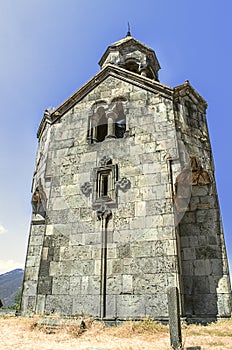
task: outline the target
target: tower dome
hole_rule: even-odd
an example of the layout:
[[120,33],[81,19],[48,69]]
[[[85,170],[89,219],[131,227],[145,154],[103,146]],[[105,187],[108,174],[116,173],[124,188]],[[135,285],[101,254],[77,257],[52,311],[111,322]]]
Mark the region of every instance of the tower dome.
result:
[[99,62],[100,67],[103,68],[108,64],[113,64],[125,69],[157,81],[158,81],[158,72],[160,68],[160,65],[156,56],[155,52],[150,48],[133,37],[128,30],[127,36],[124,38],[110,45],[105,52]]

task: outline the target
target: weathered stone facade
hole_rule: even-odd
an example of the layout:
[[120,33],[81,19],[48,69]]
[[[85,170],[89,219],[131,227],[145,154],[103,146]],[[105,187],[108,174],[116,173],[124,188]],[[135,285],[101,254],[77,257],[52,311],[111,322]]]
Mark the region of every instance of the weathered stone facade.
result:
[[108,319],[120,319],[149,317],[162,320],[168,318],[167,297],[167,287],[177,287],[180,292],[181,316],[205,319],[231,316],[231,293],[228,267],[214,176],[214,169],[206,119],[206,103],[187,81],[182,85],[173,89],[158,82],[158,71],[160,67],[155,52],[129,35],[107,49],[100,62],[101,71],[55,110],[46,110],[38,132],[39,145],[33,182],[33,210],[25,271],[21,310],[24,315],[29,311],[39,314],[56,313],[67,316],[88,315]]

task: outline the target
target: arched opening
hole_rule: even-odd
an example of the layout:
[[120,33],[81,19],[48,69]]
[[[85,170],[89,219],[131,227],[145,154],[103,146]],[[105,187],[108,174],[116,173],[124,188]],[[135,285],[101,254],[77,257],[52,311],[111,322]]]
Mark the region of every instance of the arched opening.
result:
[[133,60],[129,60],[131,61],[127,61],[123,67],[123,68],[132,72],[138,73],[138,68],[139,68],[138,64]]
[[115,124],[115,134],[116,138],[123,138],[126,130],[126,122],[125,118],[123,118],[118,120],[117,120]]
[[102,116],[99,121],[97,127],[97,142],[101,142],[105,140],[105,138],[107,135],[107,120],[105,116],[106,115],[102,115]]
[[[89,143],[103,142],[107,138],[123,138],[126,130],[126,117],[124,109],[124,105],[127,100],[125,97],[119,96],[121,97],[114,97],[111,102],[108,106],[104,101],[100,101],[100,107],[97,101],[94,105],[94,109],[91,116],[89,118],[89,125],[87,134],[87,138]],[[104,105],[101,104],[104,102]]]

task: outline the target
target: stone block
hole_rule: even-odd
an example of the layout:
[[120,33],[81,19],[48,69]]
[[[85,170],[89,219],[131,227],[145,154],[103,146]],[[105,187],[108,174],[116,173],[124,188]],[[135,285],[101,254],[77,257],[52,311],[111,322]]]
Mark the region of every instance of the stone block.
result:
[[37,281],[27,280],[29,281],[25,281],[24,284],[23,294],[26,296],[34,296],[36,295]]
[[[94,275],[100,276],[101,272],[101,260],[96,260],[95,258],[94,267]],[[110,273],[112,273],[111,271]]]
[[38,245],[30,245],[28,248],[28,256],[32,257],[41,256],[42,247]]
[[196,258],[199,259],[215,259],[219,258],[220,255],[219,248],[218,246],[206,246],[204,247],[200,247],[195,249],[196,253]]
[[210,221],[210,222],[217,221],[218,219],[218,214],[217,210],[211,209],[200,209],[202,210],[197,210],[196,214],[196,218],[198,223]]
[[44,247],[42,250],[42,260],[45,261],[47,260],[48,256],[48,247]]
[[217,304],[218,308],[218,314],[222,316],[220,317],[231,317],[231,292],[227,293],[218,294],[218,300]]
[[[200,235],[201,232],[200,229],[199,225],[198,225],[194,223],[185,223],[185,219],[184,217],[182,221],[181,221],[179,226],[180,230],[180,234],[181,238],[183,236],[194,237]],[[191,217],[186,220],[191,220]],[[194,218],[192,218],[193,222],[194,220]]]
[[39,295],[37,296],[36,309],[36,314],[41,315],[45,314],[44,313],[45,307],[45,295]]
[[108,259],[114,259],[118,257],[118,252],[117,245],[116,247],[113,243],[112,245],[108,244],[107,255]]
[[122,274],[122,293],[125,294],[133,294],[134,290],[133,292],[133,277],[132,275],[128,275],[124,274],[123,276]]
[[25,316],[33,316],[34,314],[35,309],[36,305],[36,297],[34,296],[28,296],[23,294],[22,302],[21,303],[21,307],[22,315]]
[[193,299],[192,302],[194,304],[194,308],[195,314],[200,315],[217,315],[218,310],[217,303],[217,294],[196,294]]
[[38,256],[27,256],[26,265],[27,269],[29,267],[39,267],[40,265],[40,255]]
[[169,227],[171,226],[175,227],[175,222],[174,215],[172,214],[163,214],[162,216],[163,220],[163,224],[165,227]]
[[202,196],[208,196],[209,193],[208,186],[192,186],[192,196],[196,197],[197,196],[201,197]]
[[120,275],[116,275],[112,276],[108,276],[106,281],[107,287],[107,294],[113,295],[120,294],[122,291],[122,276]]
[[139,258],[135,259],[134,257],[133,263],[131,267],[133,274],[137,275],[138,274],[144,274],[149,273],[153,274],[157,272],[158,264],[158,258],[149,258],[145,257],[147,258]]
[[217,292],[220,293],[230,293],[231,291],[231,289],[230,284],[228,280],[227,275],[220,275],[218,279]]
[[161,283],[166,283],[165,278],[162,274],[153,274],[154,271],[150,271],[152,273],[147,273],[148,271],[142,275],[138,275],[133,277],[133,288],[134,294],[144,295],[148,294],[153,295],[162,294],[163,290],[163,284]]
[[209,294],[210,292],[209,278],[205,276],[194,276],[193,281],[194,279],[194,292],[197,294]]
[[117,295],[106,295],[106,318],[111,319],[116,319],[117,317]]
[[74,297],[73,300],[72,315],[83,316],[92,316],[99,317],[100,313],[100,296],[98,295],[81,295],[81,294]]
[[190,211],[192,212],[187,212],[185,213],[183,218],[182,219],[181,224],[192,224],[196,222],[196,215],[195,211]]
[[145,295],[146,301],[146,317],[150,318],[154,318],[154,317],[167,319],[168,317],[167,301],[167,297],[166,294],[156,294],[156,295],[149,296],[151,295]]
[[47,295],[45,309],[45,314],[49,314],[47,315],[53,314],[57,314],[63,316],[67,316],[72,315],[73,303],[73,297],[69,295]]
[[131,246],[131,255],[133,258],[144,257],[151,257],[152,253],[151,255],[152,248],[151,250],[152,245],[151,242],[147,241],[143,241],[139,242],[133,242]]
[[64,224],[68,222],[68,210],[64,209],[65,210],[55,210],[48,212],[49,222],[49,224]]
[[31,236],[43,236],[45,231],[45,225],[33,225],[31,229]]
[[181,247],[184,248],[189,248],[190,246],[190,242],[189,237],[183,236],[182,235],[180,240],[181,242]]
[[70,277],[53,277],[52,292],[52,294],[56,295],[59,294],[65,295],[69,294],[70,288]]
[[170,342],[173,349],[177,350],[181,348],[182,346],[182,336],[181,332],[180,315],[179,295],[178,290],[176,287],[170,287],[167,289],[168,301],[169,322],[170,338]]
[[195,249],[193,248],[183,248],[183,260],[195,260],[197,257],[197,259],[200,257],[196,256],[196,254]]
[[196,276],[205,276],[206,274],[205,261],[203,260],[195,260],[194,264],[195,266],[195,272],[194,272]]
[[44,295],[51,294],[52,294],[52,278],[48,276],[45,277],[41,276],[40,275],[38,282],[38,294]]
[[[98,245],[92,246],[91,249],[91,253],[92,255],[91,254],[92,259],[97,260],[101,258],[101,246],[99,243]],[[114,256],[109,256],[112,257]],[[113,247],[112,248],[113,250]]]
[[77,276],[70,276],[70,294],[73,295],[77,295],[81,294],[81,277]]
[[35,266],[31,267],[27,266],[25,272],[25,277],[24,275],[25,280],[32,280],[36,281],[38,278],[39,270],[39,266],[33,267]]
[[48,261],[41,260],[40,264],[40,268],[39,273],[41,277],[44,277],[49,276],[49,269],[50,265]]
[[61,266],[60,268],[61,264],[60,262],[50,262],[50,266],[49,273],[50,276],[59,276],[60,274]]
[[[98,276],[91,276],[89,277],[88,286],[88,294],[93,295],[94,295],[98,296],[100,293],[100,277]],[[83,286],[83,282],[82,280],[82,284]],[[83,295],[83,292],[82,293]]]
[[133,259],[131,258],[124,258],[123,261],[123,274],[131,274],[131,268],[133,261]]
[[139,230],[145,228],[145,217],[141,216],[142,217],[137,217],[133,220],[131,220],[130,225],[130,229],[134,230],[133,229]]
[[119,275],[123,274],[123,261],[120,259],[112,259],[112,274],[121,274]]
[[60,255],[60,259],[63,260],[69,260],[73,261],[78,259],[79,260],[87,260],[91,259],[92,256],[91,247],[87,245],[85,246],[77,246],[72,245],[74,246],[69,246],[61,247]]
[[146,216],[146,202],[142,201],[143,202],[136,202],[135,205],[135,216]]
[[60,273],[62,276],[66,276],[67,277],[71,275],[72,275],[73,260],[72,262],[72,260],[68,260],[66,261],[62,261],[60,264]]
[[77,276],[89,275],[93,275],[94,273],[94,261],[92,260],[84,260],[82,261],[73,261],[73,264],[71,270],[71,274]]
[[89,294],[89,284],[90,276],[82,276],[81,279],[81,294],[86,295],[84,294]]
[[43,238],[44,238],[42,234],[40,235],[31,235],[30,240],[30,244],[36,246],[36,245],[41,246],[43,243]]
[[53,227],[55,226],[51,225],[46,225],[46,235],[49,236],[47,235],[52,235],[53,233]]
[[119,230],[114,230],[113,233],[113,241],[117,244],[125,244],[129,242],[130,242],[131,238],[131,231],[130,229],[126,230],[122,228]]
[[118,295],[117,298],[117,314],[118,318],[130,318],[145,317],[146,315],[145,307],[146,303],[143,295]]
[[[101,242],[101,236],[100,231],[98,232],[85,234],[85,244],[88,245],[92,246],[93,245],[99,245]],[[86,229],[87,230],[89,227],[86,228]]]
[[56,197],[50,202],[49,206],[49,210],[60,210],[67,209],[67,204],[64,199],[63,197]]

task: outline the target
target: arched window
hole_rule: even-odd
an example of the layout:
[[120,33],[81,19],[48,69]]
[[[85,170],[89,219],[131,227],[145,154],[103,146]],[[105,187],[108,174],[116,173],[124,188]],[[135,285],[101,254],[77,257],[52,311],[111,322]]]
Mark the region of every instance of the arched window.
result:
[[[97,125],[97,132],[96,134],[97,142],[101,142],[105,140],[105,138],[107,135],[107,120],[105,114],[105,110],[104,112],[102,111],[101,115],[100,113],[100,118]],[[102,107],[101,107],[102,109],[104,108]]]
[[102,142],[107,138],[123,138],[126,130],[126,117],[123,104],[128,100],[124,97],[115,97],[111,102],[109,106],[105,101],[100,101],[95,103],[92,108],[92,114],[89,118],[89,125],[87,138],[91,144],[92,143]]
[[96,168],[94,168],[94,176],[95,182],[94,180],[93,195],[93,205],[96,206],[103,203],[111,204],[115,204],[116,202],[116,185],[115,185],[118,179],[118,172],[117,165],[113,165],[111,158],[110,160],[100,164],[100,166]]
[[135,59],[131,59],[131,58],[127,60],[126,61],[126,62],[122,67],[127,70],[131,71],[135,73],[138,73],[139,69],[139,65]]
[[115,134],[116,138],[123,138],[126,130],[126,121],[123,117],[123,119],[118,119],[115,123]]
[[123,97],[119,97],[112,100],[111,105],[114,105],[113,110],[115,113],[116,118],[115,119],[114,121],[115,125],[115,137],[118,138],[123,138],[126,130],[126,117],[124,109],[123,102],[125,103],[126,99]]

